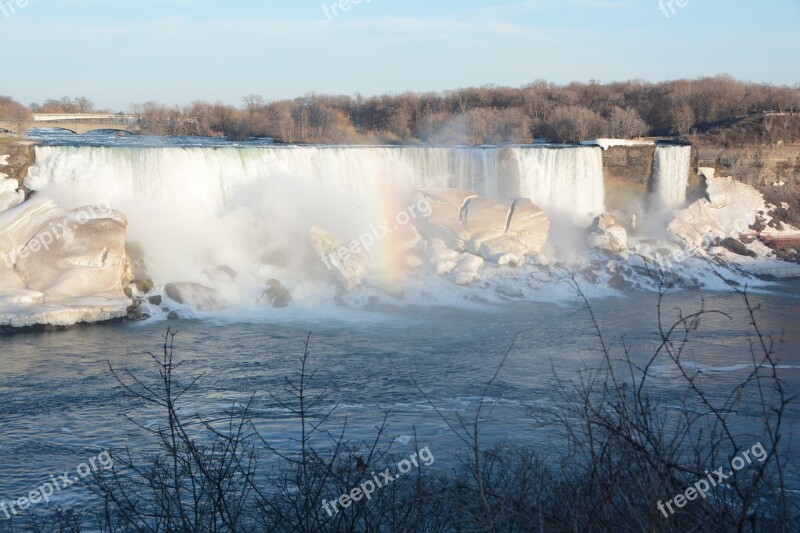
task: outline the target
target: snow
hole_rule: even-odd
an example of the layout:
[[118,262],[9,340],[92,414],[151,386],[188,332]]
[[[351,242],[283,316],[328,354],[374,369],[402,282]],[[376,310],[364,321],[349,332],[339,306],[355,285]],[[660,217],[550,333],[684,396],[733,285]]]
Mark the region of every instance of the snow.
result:
[[[0,157],[0,167],[9,166],[9,160],[10,156],[8,155],[3,155],[1,156]],[[0,181],[4,180],[9,177],[8,176],[8,175],[1,172],[0,173]]]
[[650,146],[655,145],[655,141],[643,140],[617,139],[604,138],[600,138],[582,142],[581,144],[585,146],[600,146],[604,151],[612,147],[621,146]]
[[668,228],[670,235],[677,240],[695,248],[706,249],[718,239],[730,237],[739,238],[754,224],[759,213],[765,214],[767,209],[763,195],[755,189],[730,177],[715,179],[713,169],[700,168],[700,173],[706,178],[708,199],[701,199],[683,210],[676,212],[675,218]]
[[[675,219],[670,225],[668,230],[675,240],[685,244],[687,253],[702,256],[709,253],[724,260],[733,267],[751,275],[779,278],[800,277],[800,265],[790,263],[776,259],[769,248],[757,239],[747,245],[747,249],[755,253],[757,257],[744,257],[717,246],[717,242],[728,237],[737,238],[754,233],[750,228],[760,216],[769,222],[768,209],[762,194],[754,188],[730,177],[716,178],[714,168],[700,168],[700,174],[706,178],[708,199],[699,200],[685,209],[676,213]],[[794,236],[800,233],[798,229],[784,224],[784,229],[765,228],[760,234],[774,237],[784,235]]]
[[63,326],[84,322],[104,321],[125,316],[131,303],[122,291],[130,280],[128,259],[125,252],[126,219],[119,213],[94,207],[66,210],[45,196],[38,196],[25,203],[3,202],[10,195],[16,195],[17,180],[6,180],[0,183],[0,220],[0,327],[22,327],[45,324]]

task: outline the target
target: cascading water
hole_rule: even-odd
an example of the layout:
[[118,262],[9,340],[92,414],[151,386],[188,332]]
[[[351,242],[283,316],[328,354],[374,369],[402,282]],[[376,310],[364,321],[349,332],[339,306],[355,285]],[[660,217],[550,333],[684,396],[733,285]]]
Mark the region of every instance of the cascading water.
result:
[[129,217],[129,241],[140,241],[152,266],[151,275],[161,281],[181,280],[202,281],[202,273],[214,265],[229,265],[241,275],[237,290],[248,298],[277,267],[300,278],[311,277],[320,268],[319,258],[311,254],[307,241],[308,229],[317,225],[345,239],[353,238],[376,224],[391,219],[409,205],[411,191],[417,188],[449,187],[467,189],[487,197],[527,197],[546,210],[583,224],[604,210],[602,155],[600,148],[557,148],[275,147],[246,148],[56,147],[36,148],[36,165],[30,169],[26,185],[72,207],[104,202]]
[[518,196],[531,198],[534,202],[552,213],[570,214],[574,220],[585,222],[604,211],[604,190],[602,153],[601,148],[541,149],[516,148],[511,150],[518,165],[518,173],[520,178]]
[[402,188],[447,187],[467,189],[488,197],[528,197],[546,210],[568,213],[581,220],[604,210],[602,156],[600,148],[503,148],[483,149],[461,148],[307,147],[256,148],[141,148],[39,147],[28,185],[36,189],[69,185],[66,200],[85,202],[102,198],[110,201],[134,198],[165,199],[218,213],[234,208],[239,196],[256,183],[271,184],[290,181],[300,186],[331,188],[351,196],[370,194],[384,187]]
[[653,171],[653,182],[655,191],[662,207],[669,209],[680,208],[685,202],[691,162],[691,146],[660,146],[656,148]]

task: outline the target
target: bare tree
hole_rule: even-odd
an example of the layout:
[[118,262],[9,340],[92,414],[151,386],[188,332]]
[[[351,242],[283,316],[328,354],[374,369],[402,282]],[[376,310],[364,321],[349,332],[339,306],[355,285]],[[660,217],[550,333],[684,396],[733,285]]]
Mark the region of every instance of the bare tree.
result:
[[687,103],[672,110],[671,114],[672,128],[674,131],[680,135],[686,135],[691,131],[695,122],[695,115],[691,106]]
[[624,109],[617,107],[611,113],[609,121],[609,132],[611,137],[630,138],[642,137],[649,131],[649,127],[641,118],[635,109]]

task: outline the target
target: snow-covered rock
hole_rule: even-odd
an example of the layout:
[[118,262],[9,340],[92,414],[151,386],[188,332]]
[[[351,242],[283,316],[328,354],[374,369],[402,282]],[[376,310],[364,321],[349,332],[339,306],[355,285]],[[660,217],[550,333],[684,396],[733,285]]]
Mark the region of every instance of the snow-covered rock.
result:
[[[0,155],[0,167],[9,166],[9,161],[8,163],[10,156],[8,155]],[[4,179],[8,178],[8,176],[0,171],[0,180],[4,180]]]
[[700,168],[699,172],[706,179],[708,199],[700,199],[685,209],[677,212],[674,219],[668,228],[668,232],[675,240],[699,249],[706,249],[717,241],[729,237],[738,238],[756,223],[759,214],[766,214],[767,209],[763,195],[753,187],[729,177],[717,178],[713,168]]
[[459,189],[427,189],[419,192],[416,203],[427,202],[430,212],[428,216],[416,221],[420,232],[427,239],[437,238],[442,240],[448,248],[456,250],[465,250],[470,239],[470,232],[463,226],[464,210],[468,201],[479,196],[475,193]]
[[314,225],[309,232],[309,240],[312,247],[319,256],[325,267],[333,273],[337,281],[345,290],[349,291],[363,283],[369,274],[370,259],[366,252],[361,248],[354,250],[344,247],[336,236]]
[[435,237],[429,240],[426,250],[426,255],[427,261],[433,268],[436,274],[442,276],[449,274],[455,269],[462,255],[458,251],[448,248],[444,241]]
[[487,260],[500,264],[523,264],[527,255],[539,253],[547,240],[550,222],[546,214],[528,199],[504,200],[479,197],[471,192],[458,189],[433,189],[419,191],[419,195],[431,206],[431,215],[418,221],[420,232],[425,238],[442,240],[447,249],[479,255]]
[[[77,323],[103,321],[126,316],[131,300],[122,292],[132,279],[129,259],[125,252],[125,238],[127,231],[127,220],[121,213],[95,206],[69,210],[63,209],[46,197],[37,197],[27,202],[11,206],[0,214],[0,327],[22,327],[40,325],[72,325]],[[1,190],[10,192],[11,187],[4,183]]]
[[624,227],[618,225],[612,216],[608,214],[602,214],[594,219],[587,235],[587,242],[591,247],[609,251],[616,254],[621,254],[627,251],[628,247],[628,239],[627,232]]
[[650,146],[655,145],[655,141],[645,140],[615,139],[604,138],[593,139],[595,140],[583,141],[581,144],[585,146],[600,146],[604,151],[612,147],[621,146]]
[[456,283],[460,285],[465,285],[478,280],[480,271],[484,265],[484,259],[476,255],[465,253],[463,253],[454,271],[454,278]]
[[18,188],[18,182],[13,179],[4,179],[4,175],[0,174],[0,214],[22,203],[25,199],[25,195],[23,191]]
[[185,305],[193,310],[202,312],[219,310],[225,308],[226,304],[224,299],[220,293],[213,289],[197,283],[181,282],[173,282],[165,285],[164,292],[170,299],[179,304]]

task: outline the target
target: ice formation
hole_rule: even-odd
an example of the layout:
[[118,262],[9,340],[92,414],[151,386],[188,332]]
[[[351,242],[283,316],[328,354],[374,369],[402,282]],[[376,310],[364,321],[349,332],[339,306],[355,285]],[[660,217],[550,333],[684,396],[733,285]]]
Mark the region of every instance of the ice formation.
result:
[[52,199],[37,197],[25,202],[16,180],[0,181],[0,327],[22,327],[38,325],[70,325],[82,322],[97,322],[125,316],[131,302],[122,291],[131,280],[129,262],[125,252],[126,220],[122,214],[100,206],[92,206],[69,210],[59,207]]

